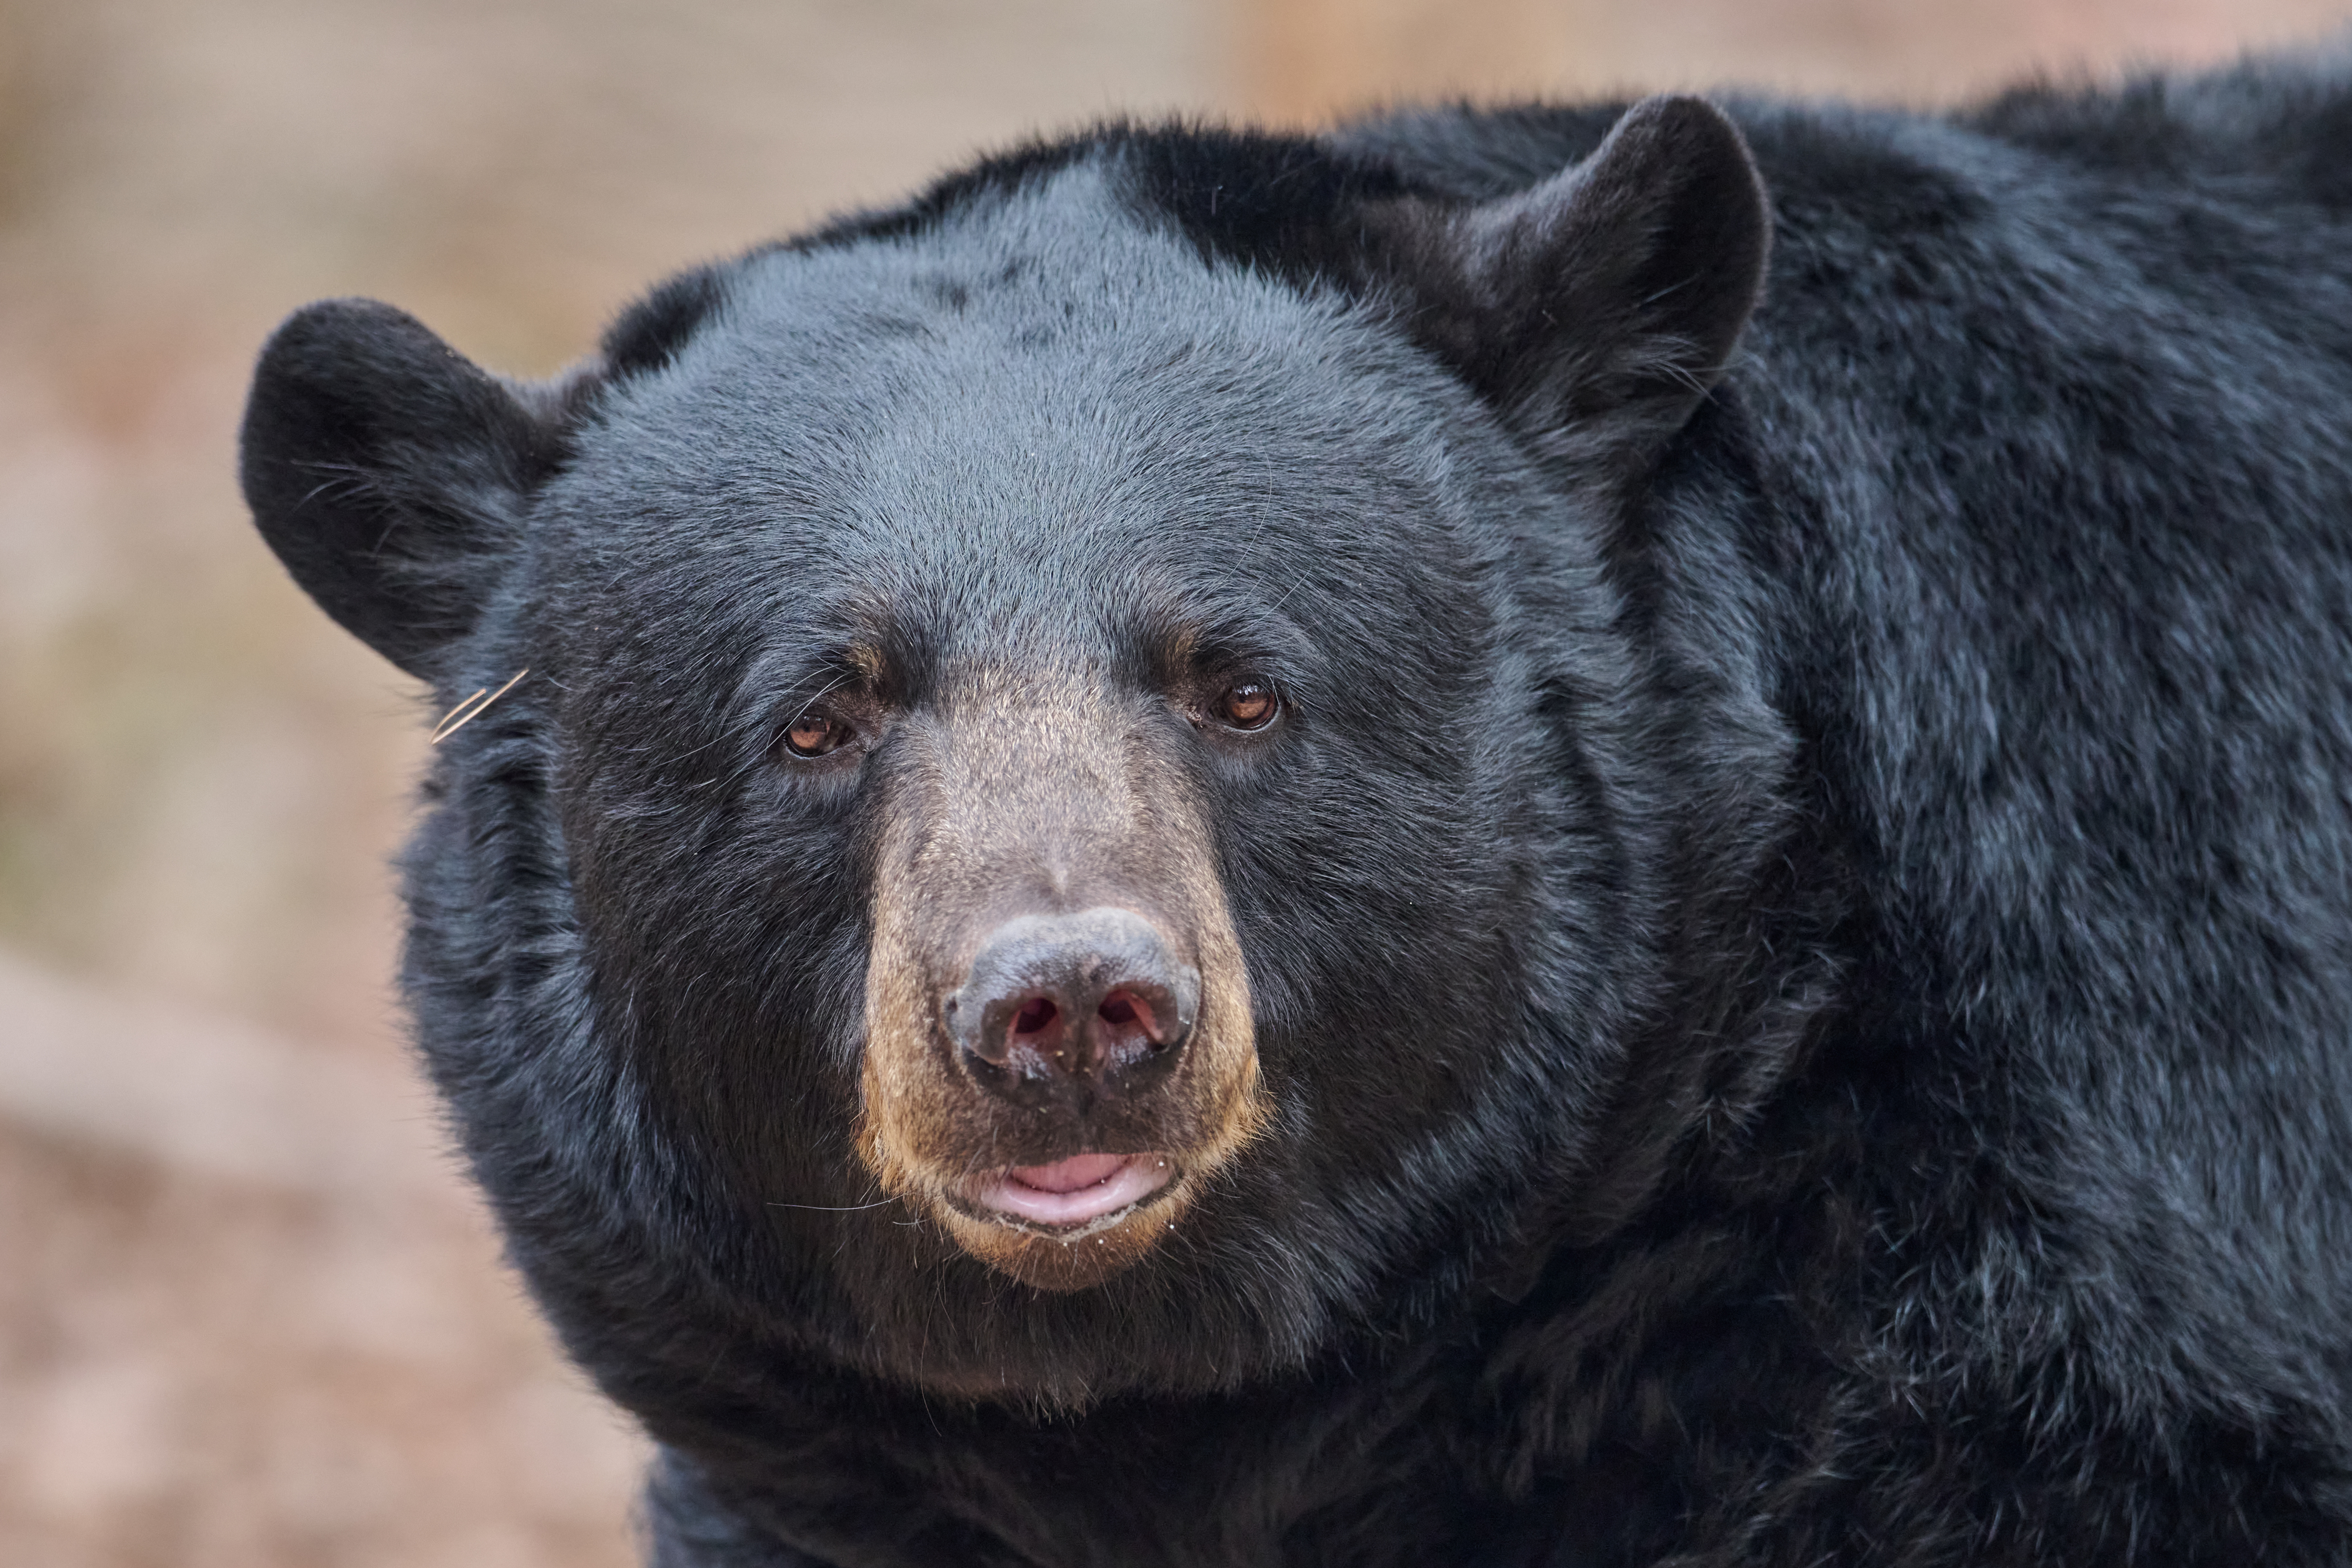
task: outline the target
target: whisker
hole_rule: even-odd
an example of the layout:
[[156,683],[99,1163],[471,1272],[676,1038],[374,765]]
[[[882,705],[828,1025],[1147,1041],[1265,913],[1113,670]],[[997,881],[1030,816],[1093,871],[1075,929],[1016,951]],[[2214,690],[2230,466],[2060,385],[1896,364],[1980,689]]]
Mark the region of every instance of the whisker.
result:
[[486,689],[480,689],[457,705],[438,722],[429,739],[428,744],[436,746],[478,716],[530,672],[527,666],[494,692],[484,695]]

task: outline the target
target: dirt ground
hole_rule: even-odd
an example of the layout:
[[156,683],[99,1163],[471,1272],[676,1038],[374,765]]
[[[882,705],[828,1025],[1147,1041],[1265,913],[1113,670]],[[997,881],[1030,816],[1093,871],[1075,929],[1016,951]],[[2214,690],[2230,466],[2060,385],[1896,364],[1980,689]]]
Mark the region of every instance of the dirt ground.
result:
[[971,151],[1112,110],[1252,115],[1306,124],[1347,107],[1432,93],[1560,94],[1728,81],[1939,102],[2033,68],[2096,71],[2326,37],[2352,0],[1984,0],[1967,7],[1856,0],[0,0],[0,1562],[15,1567],[623,1564],[642,1440],[563,1367],[514,1284],[407,1063],[386,984],[397,928],[386,874],[423,747],[417,692],[302,602],[253,537],[232,485],[233,434],[251,355],[278,317],[310,298],[363,293],[396,300],[498,369],[543,374],[582,352],[614,309],[654,277],[846,206],[885,200]]

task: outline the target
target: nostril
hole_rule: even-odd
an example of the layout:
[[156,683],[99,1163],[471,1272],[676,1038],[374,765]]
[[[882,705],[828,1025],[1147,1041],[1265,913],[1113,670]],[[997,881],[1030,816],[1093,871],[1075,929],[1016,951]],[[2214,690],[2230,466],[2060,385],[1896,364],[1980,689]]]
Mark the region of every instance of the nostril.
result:
[[1014,1037],[1041,1033],[1050,1026],[1057,1015],[1057,1008],[1051,999],[1040,996],[1032,999],[1014,1016],[1010,1031]]
[[1160,1015],[1149,998],[1125,987],[1112,991],[1097,1006],[1097,1016],[1115,1035],[1139,1034],[1145,1046],[1154,1054],[1169,1048],[1169,1031],[1163,1026]]

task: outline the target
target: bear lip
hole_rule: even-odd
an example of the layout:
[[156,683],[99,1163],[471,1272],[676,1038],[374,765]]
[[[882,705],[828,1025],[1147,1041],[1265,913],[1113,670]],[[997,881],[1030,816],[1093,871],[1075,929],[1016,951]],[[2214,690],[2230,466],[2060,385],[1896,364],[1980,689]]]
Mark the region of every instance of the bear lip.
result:
[[1162,1154],[1083,1153],[1044,1165],[1011,1167],[982,1173],[971,1181],[964,1196],[987,1217],[1055,1231],[1095,1224],[1125,1212],[1165,1189],[1177,1174],[1174,1164]]

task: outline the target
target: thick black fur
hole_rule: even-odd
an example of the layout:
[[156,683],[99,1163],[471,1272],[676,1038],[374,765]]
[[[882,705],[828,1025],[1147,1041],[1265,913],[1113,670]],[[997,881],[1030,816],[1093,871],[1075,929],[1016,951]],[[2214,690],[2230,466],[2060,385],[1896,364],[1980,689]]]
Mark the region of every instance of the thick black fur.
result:
[[[425,1048],[529,1281],[573,1353],[665,1446],[647,1509],[661,1565],[2352,1563],[2352,81],[2320,68],[2253,66],[2107,92],[2025,91],[1950,118],[1738,103],[1739,141],[1694,105],[1398,113],[1316,141],[1117,127],[979,166],[913,203],[688,276],[623,318],[599,363],[558,390],[502,389],[381,306],[314,307],[267,351],[247,432],[246,481],[264,531],[326,608],[451,700],[533,673],[439,751],[406,877],[414,920],[404,973]],[[903,711],[955,660],[1054,662],[1144,693],[1171,620],[1278,674],[1296,727],[1250,758],[1201,756],[1277,1118],[1169,1244],[1103,1286],[1057,1297],[991,1274],[875,1191],[852,1153],[871,834],[890,796],[887,744],[843,784],[785,778],[773,742],[858,635],[891,647]],[[1022,1393],[975,1401],[940,1391],[979,1367]]]

